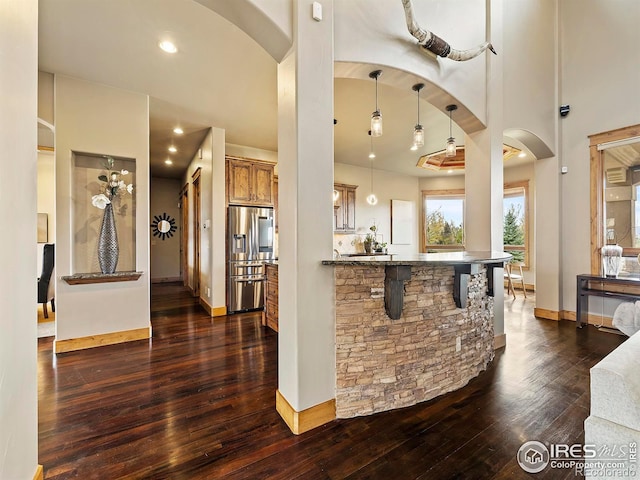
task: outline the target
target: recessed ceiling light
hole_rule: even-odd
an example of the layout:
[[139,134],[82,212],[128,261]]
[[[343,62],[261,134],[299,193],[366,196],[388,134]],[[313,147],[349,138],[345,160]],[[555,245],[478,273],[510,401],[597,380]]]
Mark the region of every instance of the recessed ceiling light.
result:
[[174,164],[173,163],[172,160],[168,159],[166,161],[165,159],[165,164],[170,165]]
[[172,153],[173,153],[177,152],[177,148],[174,146],[172,145],[168,147],[168,151]]
[[164,51],[168,53],[176,53],[178,49],[174,43],[168,40],[164,40],[160,42],[159,43],[159,47]]
[[173,129],[173,132],[178,135],[182,135],[184,132],[182,128],[178,127],[177,127]]
[[453,173],[453,171],[454,170],[450,169],[446,172],[449,174]]
[[524,158],[528,155],[524,152],[522,152],[517,156],[520,158]]

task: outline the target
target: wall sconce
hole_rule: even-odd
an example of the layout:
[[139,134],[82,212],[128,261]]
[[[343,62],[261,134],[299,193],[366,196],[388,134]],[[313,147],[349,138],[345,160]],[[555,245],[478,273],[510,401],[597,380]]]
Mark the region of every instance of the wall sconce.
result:
[[420,111],[419,107],[420,103],[420,97],[419,97],[421,89],[426,85],[423,83],[418,83],[413,86],[412,89],[417,92],[417,122],[414,128],[413,137],[413,143],[412,150],[417,150],[417,148],[424,146],[424,131],[423,127],[420,123]]
[[371,133],[373,137],[378,137],[382,135],[383,131],[382,120],[382,116],[380,111],[378,107],[378,78],[382,73],[381,69],[370,72],[369,77],[375,80],[376,87],[375,88],[375,110],[371,116]]
[[445,157],[454,157],[456,154],[456,143],[455,139],[452,135],[452,112],[458,109],[457,105],[451,104],[446,107],[446,109],[449,113],[450,127],[450,135],[447,141]]

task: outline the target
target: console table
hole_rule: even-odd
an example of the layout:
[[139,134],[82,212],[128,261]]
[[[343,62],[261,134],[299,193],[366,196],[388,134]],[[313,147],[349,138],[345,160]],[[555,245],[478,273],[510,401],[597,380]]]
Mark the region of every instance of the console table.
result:
[[577,275],[577,295],[576,318],[577,329],[582,327],[588,321],[584,318],[588,313],[588,296],[594,296],[633,301],[640,300],[640,278],[610,278],[594,275],[587,274]]

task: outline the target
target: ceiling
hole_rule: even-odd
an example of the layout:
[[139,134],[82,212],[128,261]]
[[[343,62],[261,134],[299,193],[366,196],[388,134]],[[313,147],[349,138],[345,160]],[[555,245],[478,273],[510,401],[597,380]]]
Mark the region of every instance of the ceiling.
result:
[[[61,74],[150,95],[150,169],[153,176],[180,178],[210,126],[226,129],[226,143],[277,151],[277,63],[255,41],[225,19],[193,0],[39,0],[39,70]],[[420,122],[425,128],[425,146],[415,153],[409,150],[417,114],[417,94],[409,88],[405,91],[379,83],[378,102],[384,121],[384,135],[372,140],[375,153],[374,168],[417,176],[442,175],[415,167],[420,155],[443,149],[449,133],[449,118],[422,99],[420,107]],[[369,118],[375,106],[375,82],[367,77],[360,79],[335,78],[335,162],[370,167]],[[158,48],[159,41],[166,38],[172,39],[180,50],[171,56]],[[453,135],[462,143],[463,133],[453,122]],[[529,151],[529,159],[510,159],[511,165],[533,160]],[[180,137],[171,131],[177,125],[186,133]],[[521,143],[507,139],[506,143],[522,149]],[[172,154],[166,149],[172,144],[179,150]],[[172,167],[165,164],[167,157],[173,160]]]

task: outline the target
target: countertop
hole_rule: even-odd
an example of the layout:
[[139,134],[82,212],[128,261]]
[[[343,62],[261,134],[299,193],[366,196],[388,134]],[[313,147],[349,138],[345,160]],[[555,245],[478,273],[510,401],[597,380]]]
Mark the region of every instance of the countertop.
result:
[[496,263],[505,262],[513,258],[510,254],[500,251],[464,251],[462,252],[399,254],[344,257],[322,261],[323,265],[363,265],[377,266],[400,265],[450,265]]

